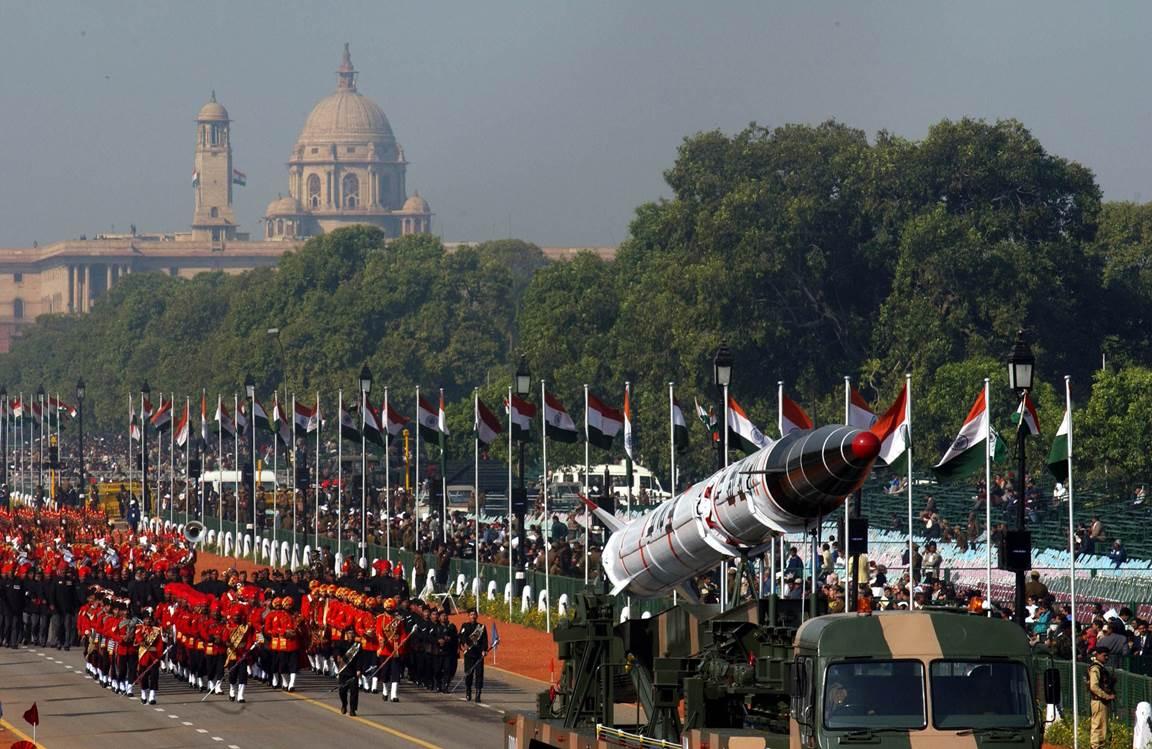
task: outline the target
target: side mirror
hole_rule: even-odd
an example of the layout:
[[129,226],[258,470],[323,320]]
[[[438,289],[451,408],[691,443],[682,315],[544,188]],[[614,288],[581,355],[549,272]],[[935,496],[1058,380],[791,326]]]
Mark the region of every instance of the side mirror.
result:
[[1058,706],[1061,705],[1062,695],[1060,673],[1058,669],[1054,668],[1049,668],[1044,671],[1044,687],[1045,703]]
[[802,670],[798,661],[794,661],[789,664],[788,692],[791,697],[803,696],[801,681]]

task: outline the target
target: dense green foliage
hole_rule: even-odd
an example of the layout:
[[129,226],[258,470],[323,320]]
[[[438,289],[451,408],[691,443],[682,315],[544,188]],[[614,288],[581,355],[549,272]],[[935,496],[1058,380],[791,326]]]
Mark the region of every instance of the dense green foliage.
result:
[[[520,350],[581,424],[582,384],[619,406],[625,381],[633,382],[641,462],[667,475],[667,382],[674,381],[693,430],[693,445],[680,456],[687,476],[699,476],[714,460],[692,415],[692,400],[715,403],[710,357],[724,339],[735,353],[732,393],[767,434],[775,434],[776,381],[822,423],[843,418],[843,377],[849,374],[880,412],[912,373],[916,445],[922,466],[949,443],[986,377],[991,378],[994,422],[1007,433],[1015,396],[1006,387],[1003,360],[1019,327],[1029,332],[1041,382],[1036,393],[1045,438],[1031,452],[1038,466],[1063,409],[1063,375],[1069,374],[1079,403],[1080,463],[1089,475],[1123,481],[1152,480],[1152,462],[1142,447],[1152,438],[1152,335],[1146,322],[1152,298],[1152,205],[1105,204],[1088,168],[1048,153],[1020,123],[942,121],[917,143],[882,132],[873,139],[840,123],[698,134],[686,140],[666,178],[672,197],[640,207],[614,262],[588,255],[549,265],[534,246],[509,240],[448,252],[429,235],[388,241],[372,229],[343,230],[311,241],[277,268],[236,276],[206,275],[187,281],[156,275],[130,275],[86,317],[45,317],[0,363],[0,378],[12,391],[88,380],[102,427],[122,424],[126,394],[146,378],[158,392],[231,394],[251,371],[267,393],[278,384],[298,393],[353,391],[362,363],[390,388],[401,411],[411,415],[414,387],[445,387],[454,434],[470,432],[473,386],[496,409]],[[583,447],[556,446],[549,463],[583,460]],[[453,452],[470,451],[470,439],[453,439]],[[266,329],[279,327],[281,350]],[[1096,374],[1104,354],[1111,370]]]

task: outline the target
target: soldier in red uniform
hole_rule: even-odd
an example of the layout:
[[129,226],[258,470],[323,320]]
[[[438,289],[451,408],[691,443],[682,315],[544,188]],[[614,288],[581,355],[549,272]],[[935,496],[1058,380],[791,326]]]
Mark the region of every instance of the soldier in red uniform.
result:
[[160,662],[164,654],[165,645],[163,637],[163,629],[156,623],[152,609],[146,607],[143,611],[142,623],[136,630],[134,645],[136,649],[139,675],[137,678],[140,685],[140,703],[156,705],[156,697],[159,680]]
[[200,625],[200,636],[204,643],[203,669],[208,691],[218,694],[222,694],[223,673],[225,656],[224,633],[224,623],[218,604],[213,602],[209,615],[203,619]]
[[236,603],[231,610],[230,621],[224,628],[224,642],[226,650],[224,665],[226,678],[229,684],[229,700],[245,703],[244,694],[248,677],[247,666],[250,661],[253,647],[262,637],[249,622],[246,607]]
[[377,600],[373,597],[368,597],[363,600],[362,607],[355,611],[353,623],[360,649],[356,666],[361,673],[360,688],[375,694],[378,688],[378,677],[376,673],[378,642],[378,637],[376,629],[376,617],[373,611],[378,609]]
[[383,604],[383,611],[376,616],[376,623],[378,646],[378,657],[380,664],[377,674],[383,686],[382,693],[384,699],[393,702],[398,702],[398,685],[402,671],[402,659],[405,649],[407,637],[403,620],[396,612],[396,601],[389,597]]
[[299,623],[295,614],[291,612],[292,599],[286,596],[274,600],[273,609],[265,619],[264,626],[264,633],[272,652],[274,664],[272,687],[279,686],[289,692],[293,693],[298,669],[298,654],[300,646],[299,635]]

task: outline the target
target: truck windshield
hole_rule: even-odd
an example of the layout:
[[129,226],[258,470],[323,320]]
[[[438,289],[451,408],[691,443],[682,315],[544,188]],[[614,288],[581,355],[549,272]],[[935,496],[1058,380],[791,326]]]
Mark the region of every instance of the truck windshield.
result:
[[1018,728],[1031,727],[1034,721],[1031,690],[1026,669],[1021,662],[1002,660],[939,660],[931,663],[929,668],[933,708],[933,724],[941,729],[984,728]]
[[824,722],[826,728],[836,730],[885,729],[920,729],[925,727],[924,688],[923,665],[917,660],[868,660],[867,661],[834,663],[828,666],[824,681]]

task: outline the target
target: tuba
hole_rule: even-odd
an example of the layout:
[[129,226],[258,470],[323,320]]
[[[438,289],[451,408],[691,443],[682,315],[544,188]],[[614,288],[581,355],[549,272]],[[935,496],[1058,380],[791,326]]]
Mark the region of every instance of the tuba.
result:
[[199,521],[191,520],[184,526],[183,535],[186,541],[193,546],[203,541],[206,532],[203,524]]

